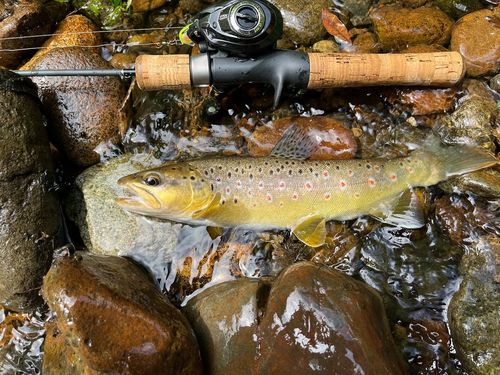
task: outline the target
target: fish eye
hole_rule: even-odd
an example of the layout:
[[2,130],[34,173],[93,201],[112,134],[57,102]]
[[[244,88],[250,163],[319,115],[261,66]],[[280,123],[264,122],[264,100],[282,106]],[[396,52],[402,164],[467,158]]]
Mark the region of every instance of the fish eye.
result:
[[157,176],[153,176],[151,175],[146,177],[145,177],[143,181],[149,186],[156,186],[160,184],[160,180]]

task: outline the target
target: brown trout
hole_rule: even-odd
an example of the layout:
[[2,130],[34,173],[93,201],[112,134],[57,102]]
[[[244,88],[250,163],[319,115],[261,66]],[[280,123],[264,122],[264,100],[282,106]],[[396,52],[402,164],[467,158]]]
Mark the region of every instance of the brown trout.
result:
[[127,196],[116,198],[117,203],[128,211],[189,224],[225,227],[242,227],[259,230],[282,228],[290,228],[298,238],[309,246],[316,247],[324,244],[326,235],[325,222],[331,220],[348,220],[364,215],[371,215],[386,223],[408,228],[419,228],[425,224],[422,209],[415,201],[411,188],[418,186],[431,186],[452,176],[469,172],[496,164],[497,160],[492,156],[464,146],[445,146],[433,135],[429,136],[421,148],[412,152],[409,156],[389,159],[309,161],[304,159],[310,156],[315,146],[299,128],[289,128],[268,157],[215,157],[182,162],[173,162],[121,178],[117,184],[125,189]]

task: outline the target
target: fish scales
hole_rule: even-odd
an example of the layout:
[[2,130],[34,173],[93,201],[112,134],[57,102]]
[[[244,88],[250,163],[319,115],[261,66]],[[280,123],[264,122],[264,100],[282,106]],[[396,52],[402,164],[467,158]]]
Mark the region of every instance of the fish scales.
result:
[[[295,131],[284,135],[273,151],[273,156],[259,158],[241,157],[217,157],[181,162],[171,162],[160,167],[140,172],[121,178],[117,183],[124,188],[127,195],[116,199],[117,203],[129,211],[190,224],[230,227],[240,226],[253,229],[290,228],[299,239],[310,246],[319,246],[325,242],[326,234],[325,222],[331,220],[346,220],[369,214],[386,223],[407,228],[420,228],[426,223],[422,210],[410,188],[417,186],[430,186],[451,177],[494,165],[498,162],[494,157],[469,147],[444,145],[434,136],[429,136],[422,147],[406,157],[387,159],[320,161],[304,160],[309,147],[304,135]],[[287,147],[285,143],[298,139],[294,147]],[[303,157],[302,159],[283,157],[289,155]]]
[[303,161],[269,157],[257,158],[244,158],[213,158],[189,162],[212,184],[215,193],[221,193],[221,208],[212,214],[210,219],[214,224],[222,226],[235,226],[245,224],[250,227],[271,228],[281,227],[292,228],[300,218],[310,215],[322,215],[328,220],[345,220],[355,218],[369,212],[371,208],[392,197],[396,196],[409,186],[425,186],[429,184],[430,164],[411,157],[392,159],[321,161]]

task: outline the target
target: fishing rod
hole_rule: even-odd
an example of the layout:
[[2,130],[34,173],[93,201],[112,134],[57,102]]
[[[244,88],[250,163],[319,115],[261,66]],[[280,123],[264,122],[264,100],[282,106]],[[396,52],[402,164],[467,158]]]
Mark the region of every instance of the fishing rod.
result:
[[461,80],[466,72],[462,56],[457,52],[394,54],[309,53],[276,49],[276,44],[283,34],[283,19],[279,10],[273,5],[264,0],[227,0],[218,2],[203,10],[194,17],[193,22],[180,31],[181,42],[198,45],[200,53],[192,56],[186,54],[166,55],[139,55],[135,62],[135,69],[124,70],[108,69],[78,70],[19,70],[14,72],[24,76],[115,76],[126,77],[135,75],[139,88],[146,90],[184,89],[194,87],[222,87],[246,83],[268,83],[274,87],[274,108],[278,105],[283,88],[316,89],[344,87],[402,85],[433,86],[452,86]]

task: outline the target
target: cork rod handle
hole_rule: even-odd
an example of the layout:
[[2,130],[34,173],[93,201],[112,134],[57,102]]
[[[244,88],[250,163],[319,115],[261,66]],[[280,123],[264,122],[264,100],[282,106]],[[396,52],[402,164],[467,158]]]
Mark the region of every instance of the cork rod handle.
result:
[[310,61],[310,76],[307,88],[314,89],[337,87],[375,86],[394,85],[408,85],[451,86],[460,81],[465,73],[465,67],[461,55],[457,52],[439,52],[435,53],[405,54],[332,54],[312,53],[308,54]]
[[141,89],[149,91],[171,89],[184,89],[191,88],[190,65],[189,55],[180,54],[178,55],[142,55],[138,56],[135,63],[136,79],[138,84]]

